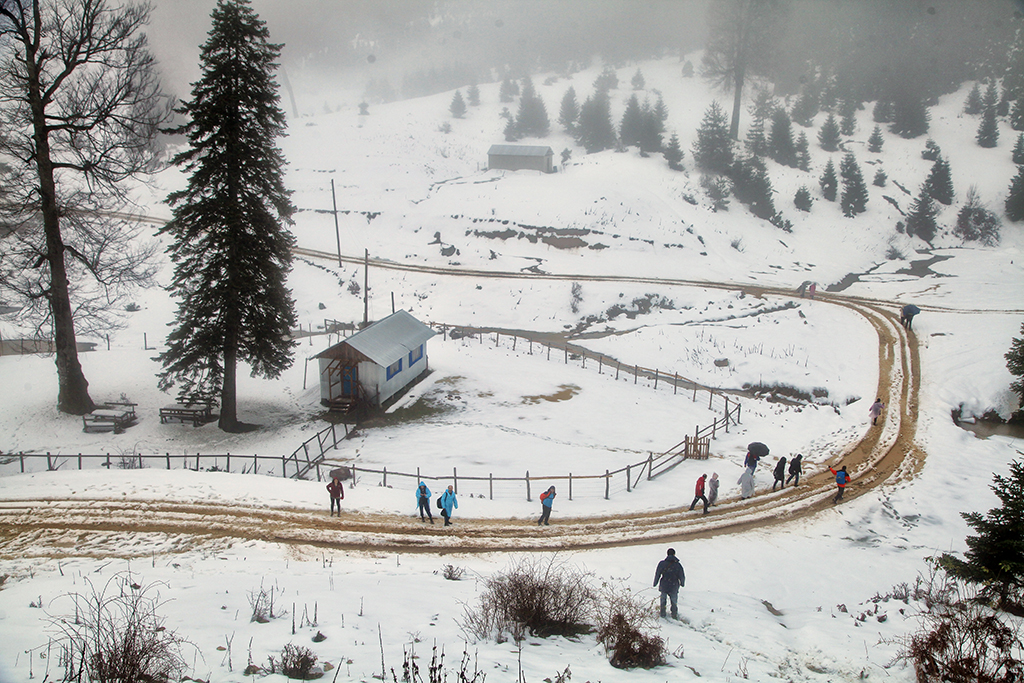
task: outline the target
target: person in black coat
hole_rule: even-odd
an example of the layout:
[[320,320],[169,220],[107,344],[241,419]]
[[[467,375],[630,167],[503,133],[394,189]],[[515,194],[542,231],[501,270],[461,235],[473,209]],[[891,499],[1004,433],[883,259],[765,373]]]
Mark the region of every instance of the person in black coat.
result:
[[659,587],[660,593],[660,616],[664,618],[666,614],[666,602],[670,599],[671,607],[671,615],[673,619],[678,619],[678,612],[677,601],[679,588],[685,585],[685,574],[680,561],[676,558],[674,549],[668,548],[666,557],[658,564],[654,581],[654,585]]
[[785,457],[781,457],[775,467],[773,472],[774,474],[774,480],[772,490],[775,490],[776,485],[780,484],[783,489],[785,485],[787,458]]
[[789,465],[789,476],[785,483],[788,484],[790,480],[794,480],[795,478],[794,486],[799,485],[799,479],[802,472],[802,454],[798,454],[792,458]]

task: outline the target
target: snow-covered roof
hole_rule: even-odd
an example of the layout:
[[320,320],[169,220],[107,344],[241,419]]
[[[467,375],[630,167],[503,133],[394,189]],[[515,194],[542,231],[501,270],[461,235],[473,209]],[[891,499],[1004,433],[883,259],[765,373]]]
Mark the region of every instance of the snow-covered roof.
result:
[[496,144],[491,146],[488,152],[488,156],[536,156],[540,157],[553,155],[553,151],[549,146],[505,145]]
[[437,333],[419,321],[406,311],[400,310],[369,326],[320,354],[316,357],[329,357],[333,355],[331,351],[339,346],[346,345],[354,349],[378,365],[389,366],[407,353],[417,348]]

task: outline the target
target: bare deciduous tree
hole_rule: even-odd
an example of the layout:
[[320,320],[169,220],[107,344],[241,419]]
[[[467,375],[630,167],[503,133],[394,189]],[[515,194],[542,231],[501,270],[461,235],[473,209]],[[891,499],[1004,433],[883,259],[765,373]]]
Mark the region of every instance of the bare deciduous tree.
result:
[[153,169],[156,157],[153,141],[160,126],[168,120],[171,108],[161,93],[153,60],[141,29],[148,21],[149,5],[110,6],[105,0],[0,0],[0,279],[0,297],[21,305],[20,322],[52,331],[59,382],[58,409],[80,415],[94,408],[78,357],[75,326],[92,333],[117,324],[115,312],[131,285],[148,284],[153,274],[150,258],[156,249],[138,243],[139,223],[128,215],[130,180]]

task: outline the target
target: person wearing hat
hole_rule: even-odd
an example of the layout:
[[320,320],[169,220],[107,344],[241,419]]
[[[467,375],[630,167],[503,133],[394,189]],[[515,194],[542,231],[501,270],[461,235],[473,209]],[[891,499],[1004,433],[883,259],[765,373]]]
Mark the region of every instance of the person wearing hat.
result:
[[666,602],[670,600],[671,608],[671,615],[673,619],[678,619],[678,609],[677,605],[678,591],[685,583],[685,574],[682,566],[675,553],[674,548],[668,548],[666,557],[658,564],[654,581],[654,585],[659,587],[660,593],[660,615],[663,619],[666,615]]

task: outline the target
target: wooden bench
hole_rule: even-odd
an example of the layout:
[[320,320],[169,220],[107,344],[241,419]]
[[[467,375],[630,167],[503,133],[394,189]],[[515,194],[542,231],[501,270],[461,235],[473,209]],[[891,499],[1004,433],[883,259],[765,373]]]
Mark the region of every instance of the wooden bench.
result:
[[83,415],[83,432],[112,430],[115,434],[123,433],[124,429],[134,424],[137,418],[135,408],[137,404],[121,401],[109,401],[103,403],[100,407],[95,409],[90,413]]
[[207,402],[200,402],[196,403],[174,403],[160,409],[159,413],[161,424],[174,420],[181,422],[192,422],[193,426],[197,427],[204,423],[209,422],[212,418],[212,404]]

